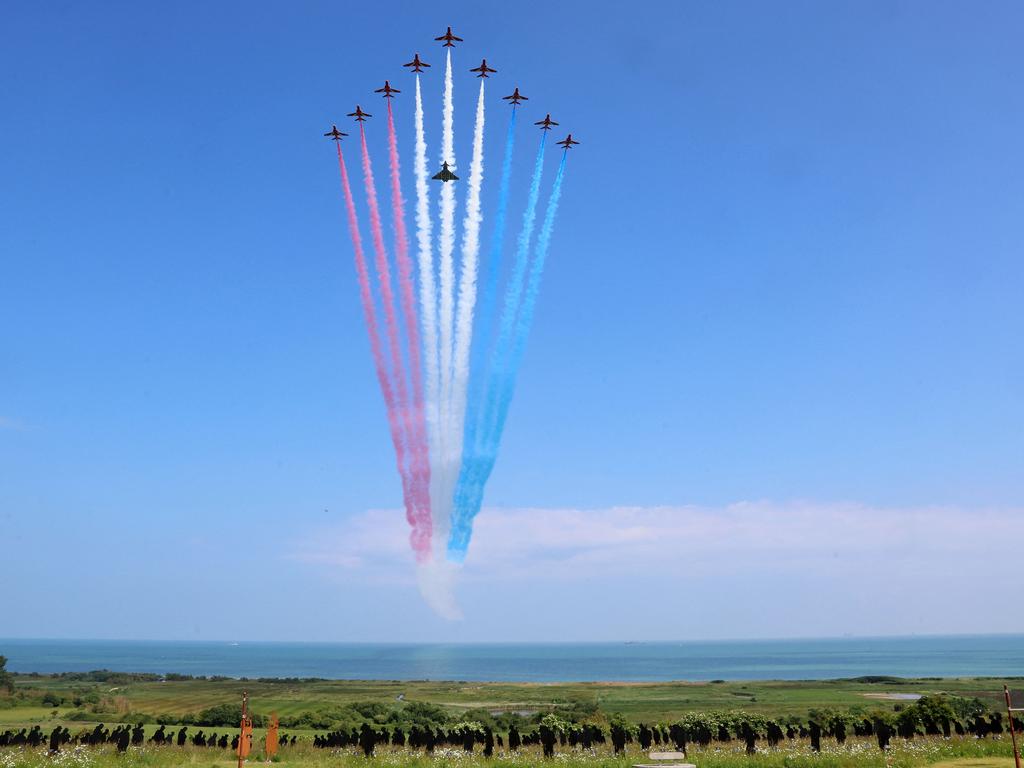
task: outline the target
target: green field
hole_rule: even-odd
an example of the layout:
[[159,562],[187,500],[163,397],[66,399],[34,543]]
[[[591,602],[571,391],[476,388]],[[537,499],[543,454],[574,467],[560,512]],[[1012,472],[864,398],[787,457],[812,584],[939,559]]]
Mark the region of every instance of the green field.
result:
[[[524,734],[536,729],[542,717],[565,723],[564,734],[588,722],[606,731],[615,723],[625,723],[636,737],[638,723],[667,726],[688,713],[739,713],[746,718],[806,724],[812,719],[823,722],[838,713],[852,729],[854,720],[880,718],[894,723],[913,709],[925,709],[911,698],[924,695],[952,712],[961,705],[995,718],[1003,705],[1002,684],[1021,686],[1021,680],[987,678],[729,682],[624,684],[620,683],[523,684],[444,682],[195,679],[163,681],[128,675],[43,676],[15,675],[13,693],[0,693],[0,732],[40,726],[45,734],[58,725],[67,727],[71,735],[82,736],[97,724],[144,723],[146,738],[156,732],[158,719],[176,731],[183,721],[194,732],[237,734],[237,715],[218,725],[202,725],[201,712],[220,705],[239,706],[243,690],[249,693],[250,710],[259,716],[276,712],[283,721],[313,715],[328,720],[321,726],[285,724],[284,733],[300,737],[297,745],[284,748],[276,760],[302,768],[349,768],[367,763],[355,747],[315,749],[312,736],[334,728],[351,729],[354,713],[369,712],[364,721],[393,733],[396,726],[408,729],[408,717],[428,716],[449,731],[466,722],[484,724],[503,734],[514,720]],[[701,768],[904,768],[935,764],[943,768],[1009,768],[1012,751],[1007,733],[999,731],[984,736],[929,736],[924,723],[906,738],[894,737],[888,751],[882,752],[868,730],[858,737],[851,729],[845,742],[826,729],[819,753],[812,751],[806,732],[770,748],[759,730],[756,754],[747,756],[735,721],[733,731],[702,746],[690,742],[689,758]],[[67,766],[71,768],[174,768],[178,766],[224,768],[234,765],[230,751],[205,746],[159,747],[147,743],[119,755],[111,745],[85,747],[69,744],[56,756],[46,756],[45,744],[35,749],[24,746],[0,748],[0,768]],[[410,768],[455,764],[480,768],[497,760],[511,768],[545,763],[537,744],[513,754],[499,748],[491,760],[464,751],[454,742],[427,756],[422,752],[380,744],[372,761]],[[627,768],[645,757],[638,738],[626,744],[626,755],[614,756],[608,742],[587,750],[566,742],[557,746],[555,761],[584,768]],[[261,744],[264,731],[257,727],[253,744]],[[969,719],[957,714],[961,726]],[[258,748],[250,762],[259,760]]]
[[[1021,685],[1020,679],[970,678],[887,679],[878,683],[850,680],[820,681],[773,681],[702,683],[568,683],[546,684],[371,681],[286,681],[196,680],[110,684],[45,677],[15,676],[16,691],[22,692],[33,706],[0,707],[0,723],[36,723],[50,720],[55,709],[59,717],[77,709],[70,704],[77,698],[98,697],[103,703],[100,710],[130,716],[195,713],[214,705],[239,702],[243,690],[248,690],[254,711],[266,714],[275,711],[282,717],[333,705],[372,702],[397,706],[401,702],[426,702],[442,706],[455,714],[475,709],[530,712],[550,710],[580,702],[595,705],[604,713],[619,713],[633,722],[668,722],[688,711],[740,709],[773,717],[789,715],[804,716],[811,709],[891,708],[901,702],[886,696],[912,694],[944,694],[981,699],[995,710],[1002,705],[1002,684]],[[65,701],[57,707],[44,707],[36,702],[41,694],[49,692]]]

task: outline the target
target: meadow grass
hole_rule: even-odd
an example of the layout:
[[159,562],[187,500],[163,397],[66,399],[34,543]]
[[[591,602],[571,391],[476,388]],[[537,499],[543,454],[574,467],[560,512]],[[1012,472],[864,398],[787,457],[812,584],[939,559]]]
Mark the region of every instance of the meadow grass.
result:
[[[760,747],[754,756],[745,755],[742,744],[734,743],[690,749],[687,758],[699,768],[913,768],[935,764],[935,768],[1012,768],[1012,749],[1008,739],[920,738],[909,741],[895,740],[884,754],[872,739],[850,739],[843,745],[825,741],[819,754],[811,751],[807,740],[794,740],[774,748]],[[565,747],[548,761],[533,747],[510,753],[498,750],[492,759],[458,749],[438,749],[432,755],[404,749],[381,748],[370,760],[354,749],[317,749],[303,744],[283,749],[275,762],[295,768],[479,768],[531,768],[544,765],[566,768],[628,768],[647,759],[647,754],[633,745],[624,755],[613,756],[608,748],[587,751]],[[50,757],[44,749],[10,748],[0,749],[0,768],[233,768],[237,763],[231,751],[196,747],[132,747],[122,755],[109,745],[100,747],[69,747]],[[256,753],[246,764],[252,768],[264,763]]]

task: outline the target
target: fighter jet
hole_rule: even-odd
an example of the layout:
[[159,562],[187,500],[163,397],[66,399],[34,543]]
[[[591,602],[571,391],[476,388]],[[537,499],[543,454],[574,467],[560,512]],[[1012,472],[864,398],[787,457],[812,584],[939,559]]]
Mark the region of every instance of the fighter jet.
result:
[[479,73],[477,78],[487,78],[489,73],[495,73],[497,70],[488,67],[487,64],[486,59],[482,59],[482,63],[479,67],[470,69],[471,72],[475,72]]
[[512,95],[507,96],[503,97],[502,96],[503,100],[509,100],[511,105],[516,106],[520,104],[522,100],[528,100],[528,97],[524,96],[519,93],[518,87],[516,87]]
[[449,170],[447,162],[443,162],[441,170],[431,178],[435,180],[440,180],[443,182],[458,180],[460,178]]
[[363,112],[358,104],[356,110],[352,113],[348,113],[347,116],[354,117],[356,118],[356,121],[365,121],[365,118],[373,116],[371,114]]
[[564,140],[557,142],[558,146],[563,146],[566,150],[570,149],[573,145],[577,145],[581,142],[576,141],[572,139],[572,135],[570,132]]
[[421,72],[423,67],[428,67],[432,66],[427,63],[421,61],[417,52],[414,56],[414,60],[401,66],[406,67],[411,67],[413,72]]
[[393,98],[393,94],[400,93],[400,90],[391,87],[387,79],[383,87],[374,91],[376,93],[383,93],[385,98]]
[[454,47],[454,42],[463,42],[462,38],[453,35],[449,25],[445,34],[434,39],[437,41],[445,41],[442,47]]
[[560,124],[558,122],[552,121],[548,113],[543,120],[535,123],[535,125],[541,126],[541,130],[550,130],[552,126],[556,126]]
[[342,137],[346,136],[349,134],[339,131],[336,125],[332,125],[332,130],[323,134],[325,137],[329,137],[333,140],[340,141]]

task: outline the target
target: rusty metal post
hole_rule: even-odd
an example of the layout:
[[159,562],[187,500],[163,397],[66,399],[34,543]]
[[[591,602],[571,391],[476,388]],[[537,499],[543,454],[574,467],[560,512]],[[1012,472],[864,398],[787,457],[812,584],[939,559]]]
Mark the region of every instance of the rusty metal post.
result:
[[239,768],[242,768],[242,763],[245,762],[245,755],[249,752],[246,748],[246,725],[249,721],[249,691],[244,690],[242,693],[242,723],[239,727]]
[[1021,759],[1020,752],[1018,748],[1014,723],[1014,714],[1015,710],[1012,706],[1010,693],[1008,689],[1008,686],[1004,685],[1004,692],[1008,715],[1009,725],[1014,755],[1015,764],[1015,768],[1021,768]]

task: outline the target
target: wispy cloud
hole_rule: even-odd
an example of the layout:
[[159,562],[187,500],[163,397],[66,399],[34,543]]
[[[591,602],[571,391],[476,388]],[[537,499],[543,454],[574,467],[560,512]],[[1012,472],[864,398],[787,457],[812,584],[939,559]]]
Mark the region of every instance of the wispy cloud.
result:
[[21,432],[29,429],[28,425],[16,419],[0,415],[0,430],[15,431]]
[[[1001,555],[1009,556],[1024,537],[1024,509],[878,508],[854,503],[770,502],[742,502],[722,507],[629,507],[598,509],[487,509],[479,516],[465,571],[466,579],[523,582],[537,579],[575,581],[615,575],[624,577],[656,568],[664,574],[709,572],[727,565],[733,571],[745,572],[767,567],[777,572],[842,567],[899,569],[942,568],[949,562],[981,566]],[[338,527],[312,531],[291,544],[290,558],[329,569],[357,572],[369,581],[416,582],[404,516],[398,510],[373,510],[352,517]]]

